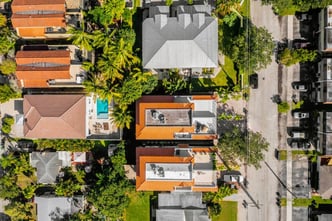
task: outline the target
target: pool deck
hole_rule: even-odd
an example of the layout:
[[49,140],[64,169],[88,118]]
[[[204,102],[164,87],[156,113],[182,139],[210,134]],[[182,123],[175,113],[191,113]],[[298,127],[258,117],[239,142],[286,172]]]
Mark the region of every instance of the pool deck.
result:
[[[107,119],[98,119],[97,114],[97,104],[96,102],[97,98],[92,97],[94,96],[88,96],[86,100],[86,107],[87,115],[86,113],[87,119],[87,132],[86,130],[87,137],[96,135],[97,136],[101,135],[105,136],[117,133],[119,133],[119,128],[112,124],[112,120],[109,114]],[[109,113],[113,107],[114,106],[110,103],[108,106]]]

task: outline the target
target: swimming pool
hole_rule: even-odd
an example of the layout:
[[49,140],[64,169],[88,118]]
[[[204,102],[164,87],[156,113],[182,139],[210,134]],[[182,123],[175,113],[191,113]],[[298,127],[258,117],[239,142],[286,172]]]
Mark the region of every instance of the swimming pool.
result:
[[108,117],[108,100],[105,100],[97,99],[96,103],[97,107],[97,119],[107,119]]

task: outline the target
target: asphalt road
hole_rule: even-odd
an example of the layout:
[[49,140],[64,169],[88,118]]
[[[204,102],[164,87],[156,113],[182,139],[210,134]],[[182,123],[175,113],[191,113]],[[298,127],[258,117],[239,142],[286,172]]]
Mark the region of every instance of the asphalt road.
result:
[[[278,70],[278,65],[273,58],[273,62],[265,69],[258,72],[259,80],[259,85],[258,89],[252,89],[250,93],[250,98],[248,102],[248,126],[251,130],[260,132],[270,144],[269,150],[266,152],[265,159],[266,163],[262,162],[260,170],[250,167],[247,168],[247,178],[248,184],[246,190],[251,197],[250,198],[242,190],[240,194],[247,203],[247,208],[240,206],[238,216],[238,220],[261,221],[280,221],[280,210],[276,203],[279,181],[277,177],[280,170],[280,163],[275,157],[275,151],[279,146],[278,118],[277,105],[270,100],[272,96],[278,94],[278,83],[279,79]],[[287,33],[287,19],[274,15],[270,6],[262,6],[260,1],[251,1],[251,18],[253,23],[257,26],[266,28],[272,35],[275,40],[281,40]]]

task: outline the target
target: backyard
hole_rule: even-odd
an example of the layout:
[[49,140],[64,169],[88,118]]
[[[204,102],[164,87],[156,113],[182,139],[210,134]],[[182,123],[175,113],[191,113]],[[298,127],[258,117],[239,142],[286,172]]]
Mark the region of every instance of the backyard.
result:
[[125,212],[125,220],[128,221],[146,220],[150,220],[150,197],[154,194],[151,192],[131,192],[130,195],[130,203]]
[[212,221],[237,221],[237,202],[235,201],[223,201],[220,203],[221,207],[221,211],[220,215],[212,217]]

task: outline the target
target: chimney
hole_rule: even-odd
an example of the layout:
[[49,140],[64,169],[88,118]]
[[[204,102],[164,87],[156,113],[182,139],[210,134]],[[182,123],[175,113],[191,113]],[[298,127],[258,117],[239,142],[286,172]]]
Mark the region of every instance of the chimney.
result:
[[198,27],[199,29],[205,22],[205,14],[203,13],[195,13],[197,14],[193,14],[193,21],[194,25]]
[[178,21],[180,25],[184,28],[186,28],[191,22],[191,18],[190,14],[179,14],[178,17]]
[[154,16],[154,19],[155,23],[159,25],[160,29],[162,29],[167,23],[167,15],[163,14],[158,14]]

